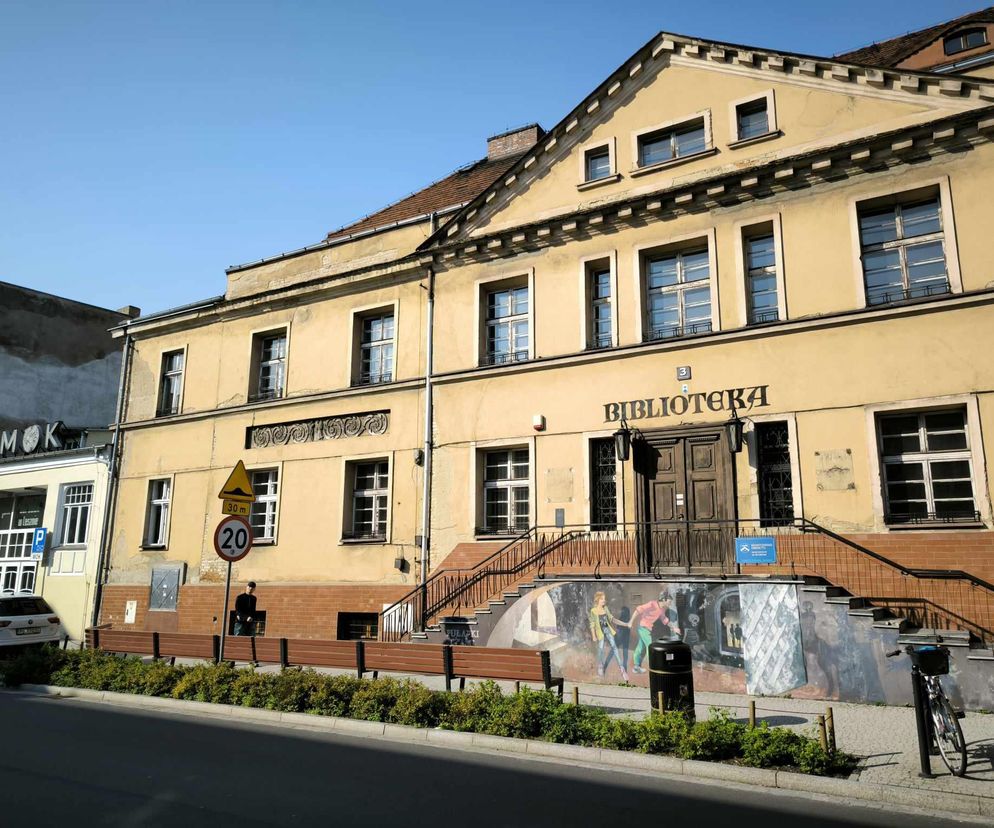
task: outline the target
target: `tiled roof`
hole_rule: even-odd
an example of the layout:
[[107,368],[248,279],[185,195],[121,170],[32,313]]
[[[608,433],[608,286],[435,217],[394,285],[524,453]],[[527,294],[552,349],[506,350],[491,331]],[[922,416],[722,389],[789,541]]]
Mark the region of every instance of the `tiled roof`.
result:
[[914,32],[909,33],[852,51],[836,55],[836,59],[842,62],[863,65],[883,67],[893,67],[917,52],[948,32],[966,24],[994,22],[994,7],[990,7]]
[[333,239],[391,225],[397,222],[438,211],[472,200],[511,168],[520,159],[520,154],[492,160],[483,159],[461,168],[444,178],[356,222],[329,233],[327,239]]

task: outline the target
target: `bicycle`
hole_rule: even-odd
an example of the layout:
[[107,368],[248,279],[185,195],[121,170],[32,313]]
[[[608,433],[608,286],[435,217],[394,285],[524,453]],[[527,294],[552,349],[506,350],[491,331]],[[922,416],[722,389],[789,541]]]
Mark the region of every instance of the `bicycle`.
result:
[[[965,739],[959,721],[959,717],[953,709],[942,688],[939,676],[949,673],[949,652],[946,647],[934,645],[909,645],[904,648],[921,678],[924,694],[923,702],[927,706],[926,721],[929,733],[929,741],[936,744],[943,762],[952,774],[961,777],[965,775],[967,763]],[[901,649],[886,654],[888,658],[900,655]]]

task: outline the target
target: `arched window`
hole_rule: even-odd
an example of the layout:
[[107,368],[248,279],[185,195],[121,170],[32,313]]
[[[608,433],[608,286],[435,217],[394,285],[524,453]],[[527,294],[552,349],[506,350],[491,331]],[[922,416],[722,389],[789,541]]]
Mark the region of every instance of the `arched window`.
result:
[[977,28],[973,29],[963,30],[944,38],[944,50],[946,55],[950,55],[982,46],[988,43],[986,28]]

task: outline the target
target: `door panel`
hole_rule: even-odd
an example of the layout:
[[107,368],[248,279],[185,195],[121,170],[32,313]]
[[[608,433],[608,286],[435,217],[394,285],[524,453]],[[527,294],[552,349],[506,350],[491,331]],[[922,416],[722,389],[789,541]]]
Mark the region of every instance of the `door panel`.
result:
[[[682,441],[676,440],[656,446],[655,477],[650,484],[650,520],[654,523],[662,521],[681,521],[685,519],[685,488],[684,449]],[[649,542],[652,550],[651,560],[655,566],[685,566],[685,548],[681,541],[681,533],[669,529],[655,530]]]

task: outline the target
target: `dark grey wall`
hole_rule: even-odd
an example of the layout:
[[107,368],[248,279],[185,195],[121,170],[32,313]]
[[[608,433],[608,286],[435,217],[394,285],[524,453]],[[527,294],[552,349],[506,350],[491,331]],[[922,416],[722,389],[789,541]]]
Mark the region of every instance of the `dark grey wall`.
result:
[[108,329],[129,318],[123,314],[0,282],[0,430],[22,427],[34,423],[62,420],[70,427],[106,426],[114,420],[123,340],[112,338]]

